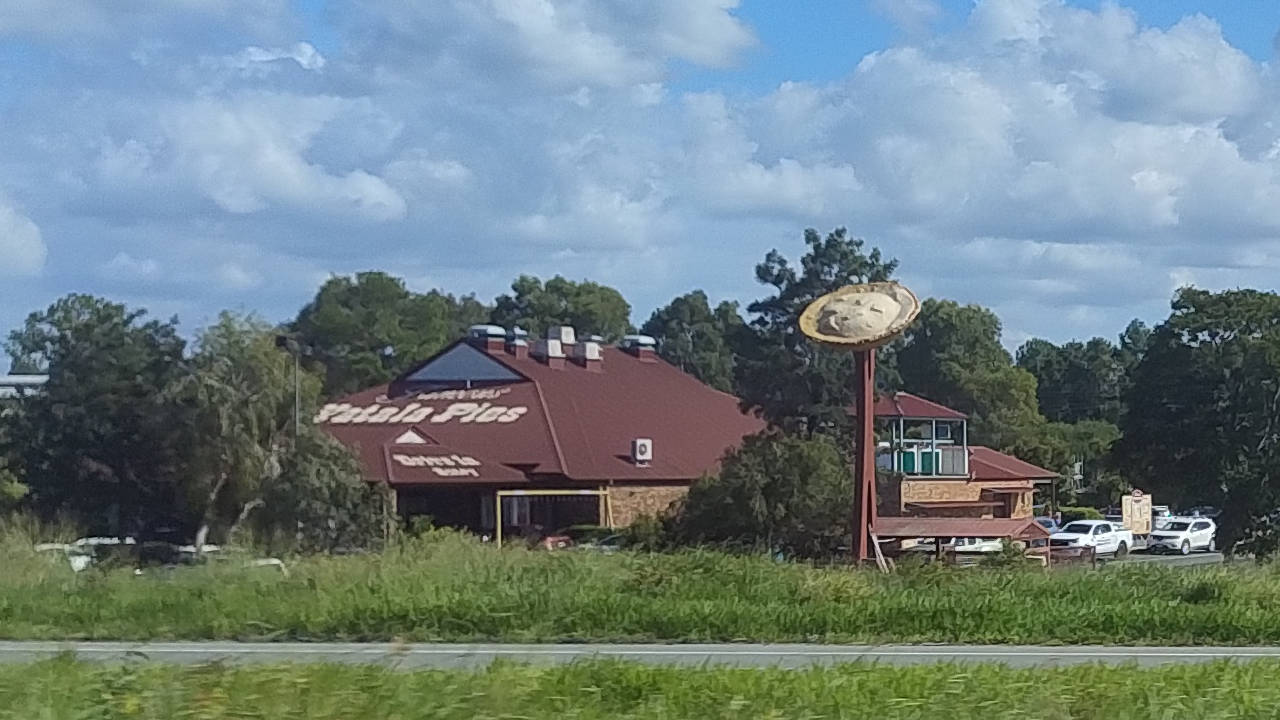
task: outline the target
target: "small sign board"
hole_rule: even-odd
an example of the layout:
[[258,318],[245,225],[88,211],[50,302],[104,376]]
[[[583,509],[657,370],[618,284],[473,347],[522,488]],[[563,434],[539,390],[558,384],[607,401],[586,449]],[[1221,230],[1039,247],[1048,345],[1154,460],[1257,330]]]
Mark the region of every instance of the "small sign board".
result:
[[1146,535],[1150,533],[1152,528],[1152,504],[1150,496],[1143,495],[1138,489],[1132,493],[1122,497],[1122,525],[1136,535]]

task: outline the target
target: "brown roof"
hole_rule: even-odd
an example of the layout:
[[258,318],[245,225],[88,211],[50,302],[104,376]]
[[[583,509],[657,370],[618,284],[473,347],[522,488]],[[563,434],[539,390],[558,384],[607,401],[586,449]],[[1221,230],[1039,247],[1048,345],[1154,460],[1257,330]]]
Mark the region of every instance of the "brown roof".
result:
[[524,474],[505,465],[445,446],[428,444],[393,444],[384,446],[386,478],[390,485],[415,485],[461,483],[525,483],[529,480]]
[[979,508],[994,507],[1004,504],[998,501],[964,500],[922,500],[920,501],[907,501],[906,506],[917,506],[923,508]]
[[926,518],[904,517],[879,517],[875,523],[874,531],[877,536],[884,539],[930,537],[974,537],[1028,539],[1049,537],[1048,531],[1030,518]]
[[[877,418],[899,418],[960,420],[968,418],[965,414],[942,405],[912,394],[904,392],[897,392],[890,395],[881,395],[876,398],[874,409]],[[850,411],[855,412],[852,407]]]
[[970,446],[969,468],[973,480],[1024,480],[1051,479],[1057,477],[1058,473],[1023,461],[1013,456],[982,446]]
[[[563,476],[576,481],[689,481],[717,468],[722,453],[766,426],[762,420],[741,412],[737,398],[715,390],[658,358],[643,359],[619,348],[602,347],[602,359],[589,368],[567,359],[557,368],[531,357],[517,357],[500,349],[486,351],[459,341],[394,383],[365,390],[324,408],[317,421],[340,441],[358,446],[367,471],[373,470],[391,436],[411,429],[432,443],[536,475]],[[414,387],[413,380],[440,358],[448,358],[449,373],[476,371],[498,378],[469,389],[441,389],[438,385]],[[640,467],[630,459],[632,439],[652,439],[654,460]],[[403,391],[395,397],[386,397],[392,387]]]

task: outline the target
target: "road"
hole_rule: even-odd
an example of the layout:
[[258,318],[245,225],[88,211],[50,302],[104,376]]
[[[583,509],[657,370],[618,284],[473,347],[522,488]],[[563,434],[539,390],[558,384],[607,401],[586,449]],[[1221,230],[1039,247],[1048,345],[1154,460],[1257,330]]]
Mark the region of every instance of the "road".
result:
[[1177,554],[1154,554],[1142,552],[1144,553],[1131,553],[1121,563],[1145,563],[1175,566],[1220,565],[1225,561],[1223,554],[1218,552],[1197,552],[1184,556]]
[[0,641],[0,663],[30,662],[69,652],[82,660],[112,662],[146,661],[184,664],[314,662],[354,664],[381,664],[398,668],[477,668],[501,660],[543,664],[602,658],[674,665],[723,665],[745,667],[803,667],[864,660],[897,665],[945,662],[996,662],[1014,667],[1057,666],[1087,663],[1132,664],[1147,666],[1175,663],[1195,663],[1221,659],[1245,660],[1266,658],[1280,660],[1280,646],[1260,648],[1041,646],[892,645],[870,646],[725,644],[703,645],[605,645],[413,644],[175,642],[171,643],[23,642]]

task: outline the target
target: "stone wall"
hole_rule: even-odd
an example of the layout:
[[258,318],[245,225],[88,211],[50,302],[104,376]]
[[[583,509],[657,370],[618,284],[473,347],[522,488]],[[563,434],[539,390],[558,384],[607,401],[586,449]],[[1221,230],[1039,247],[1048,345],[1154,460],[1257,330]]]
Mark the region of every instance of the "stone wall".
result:
[[674,502],[684,497],[688,490],[688,485],[629,485],[614,485],[609,488],[614,527],[626,527],[643,515],[656,516],[663,512]]
[[[982,492],[986,488],[1005,488],[1025,485],[1028,491],[1017,496],[1010,516],[1014,518],[1032,517],[1032,492],[1033,484],[1029,481],[994,481],[980,482],[961,479],[929,479],[913,477],[903,480],[900,491],[903,514],[908,503],[920,502],[1000,500],[1005,496]],[[980,509],[972,508],[959,513],[930,510],[928,515],[942,517],[960,517],[981,514],[990,516],[990,508],[984,512]]]

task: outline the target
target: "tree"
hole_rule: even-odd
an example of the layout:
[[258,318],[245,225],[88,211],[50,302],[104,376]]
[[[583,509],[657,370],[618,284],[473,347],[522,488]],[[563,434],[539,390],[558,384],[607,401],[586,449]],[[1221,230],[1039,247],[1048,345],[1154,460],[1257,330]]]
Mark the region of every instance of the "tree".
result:
[[[853,353],[821,347],[804,336],[796,325],[799,315],[810,302],[845,285],[889,280],[898,265],[896,260],[884,260],[879,249],[864,251],[865,240],[849,237],[845,228],[837,228],[824,238],[811,228],[804,231],[804,242],[808,249],[795,268],[775,249],[755,268],[758,282],[773,287],[774,293],[750,304],[747,310],[753,317],[737,343],[736,387],[745,409],[758,412],[771,423],[808,436],[819,432],[836,432],[848,426],[847,408],[853,403]],[[879,381],[891,385],[892,362],[883,363]]]
[[16,404],[10,417],[9,452],[30,489],[29,503],[47,517],[59,512],[69,514],[93,531],[113,534],[142,533],[182,524],[187,512],[179,485],[184,449],[190,445],[188,409],[167,401],[161,391],[183,373],[185,342],[178,336],[174,321],[147,320],[144,312],[91,296],[72,294],[29,316],[23,327],[11,333],[7,348],[16,361],[47,369],[49,380],[41,391]]
[[381,272],[363,272],[351,277],[332,277],[323,284],[312,301],[303,308],[291,326],[305,352],[311,352],[311,362],[323,368],[325,377],[323,391],[329,397],[345,394],[388,381],[441,349],[449,342],[463,335],[468,326],[485,321],[489,310],[472,296],[456,297],[434,290],[424,294],[408,291],[403,280]]
[[[192,408],[197,440],[187,458],[185,489],[190,507],[200,510],[195,543],[198,548],[211,532],[223,540],[255,510],[252,524],[265,534],[274,536],[285,530],[307,549],[328,549],[338,542],[355,543],[379,517],[364,499],[369,493],[350,453],[327,438],[306,419],[313,417],[320,394],[320,380],[304,372],[298,379],[296,399],[291,355],[277,347],[275,328],[257,319],[224,312],[216,323],[200,332],[188,373],[173,384],[168,393]],[[301,411],[295,424],[295,401]]]
[[490,318],[492,323],[508,328],[519,327],[536,336],[542,335],[550,327],[561,325],[573,326],[582,335],[599,334],[608,341],[614,341],[631,331],[630,306],[616,289],[589,281],[575,282],[558,275],[544,283],[536,277],[521,274],[512,284],[512,294],[497,296]]
[[727,452],[718,475],[705,477],[695,483],[678,509],[673,525],[676,541],[691,545],[714,544],[752,551],[780,551],[789,556],[808,558],[831,556],[850,541],[852,484],[848,465],[834,439],[820,435],[808,439],[771,431],[747,438],[741,447]]
[[1074,422],[1085,420],[1103,420],[1113,423],[1118,422],[1121,411],[1121,396],[1125,385],[1126,369],[1119,348],[1103,338],[1094,338],[1085,343],[1074,341],[1058,346],[1041,339],[1028,340],[1017,352],[1017,364],[1037,378],[1037,395],[1041,412],[1051,421]]
[[736,334],[742,331],[744,324],[735,302],[723,301],[713,310],[705,293],[699,289],[672,300],[667,306],[657,309],[639,330],[658,339],[657,351],[664,359],[714,388],[731,393],[733,389],[734,357],[732,348]]
[[1154,329],[1135,371],[1115,456],[1139,484],[1171,504],[1211,504],[1220,507],[1218,544],[1230,553],[1241,540],[1261,551],[1270,551],[1276,531],[1270,523],[1280,503],[1277,468],[1280,461],[1280,295],[1248,289],[1214,293],[1186,287],[1176,294],[1169,318]]
[[960,305],[954,301],[926,299],[916,322],[902,337],[896,348],[898,369],[904,389],[969,414],[969,439],[974,444],[988,445],[1002,451],[1011,452],[1028,461],[1057,468],[1066,453],[1061,435],[1048,426],[1038,409],[1035,377],[1012,364],[1012,359],[1000,342],[1001,322],[991,310],[975,305]]

